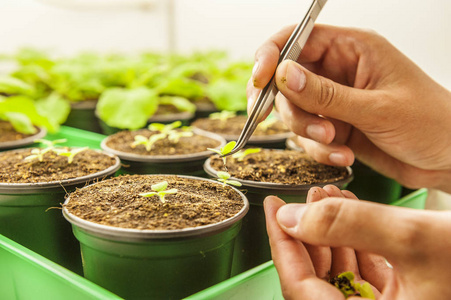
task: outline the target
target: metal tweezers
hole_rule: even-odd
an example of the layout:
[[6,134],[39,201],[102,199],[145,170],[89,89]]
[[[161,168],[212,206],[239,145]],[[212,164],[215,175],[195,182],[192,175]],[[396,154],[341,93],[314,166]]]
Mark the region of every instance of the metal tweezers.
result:
[[[298,58],[314,26],[314,23],[327,0],[314,0],[311,5],[307,13],[301,23],[299,23],[288,40],[283,49],[279,58],[278,65],[284,60],[288,59],[296,61]],[[243,148],[255,130],[257,126],[264,116],[266,112],[273,103],[278,90],[273,75],[270,81],[260,93],[250,113],[243,129],[239,137],[235,146],[226,156],[236,153]]]

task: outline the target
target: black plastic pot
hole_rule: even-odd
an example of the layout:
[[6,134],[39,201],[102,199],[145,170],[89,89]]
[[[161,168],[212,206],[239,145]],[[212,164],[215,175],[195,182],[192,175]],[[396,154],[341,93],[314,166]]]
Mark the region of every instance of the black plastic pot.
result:
[[[84,220],[68,212],[67,208],[63,208],[64,217],[72,224],[75,235],[80,242],[84,263],[84,275],[88,279],[127,299],[180,299],[220,282],[230,277],[234,244],[235,239],[241,227],[241,221],[248,210],[249,204],[245,196],[237,190],[233,190],[240,195],[244,205],[242,209],[234,216],[218,223],[189,228],[173,230],[145,230],[121,228],[104,225]],[[208,179],[189,176],[179,176],[185,178],[213,182]],[[69,196],[65,203],[71,202]]]
[[[109,136],[102,141],[101,146],[102,149],[110,153],[117,155],[121,160],[123,165],[121,171],[130,174],[177,174],[195,176],[206,177],[206,174],[203,168],[204,161],[210,156],[212,152],[206,149],[204,151],[196,153],[181,155],[141,155],[124,152],[113,149],[107,146]],[[217,140],[221,143],[217,148],[223,147],[226,143],[225,139],[218,135],[196,129],[192,132]]]
[[120,167],[120,160],[116,157],[116,164],[100,172],[76,178],[59,181],[34,183],[0,183],[0,233],[45,257],[77,273],[81,274],[81,260],[78,242],[73,236],[71,228],[63,218],[60,208],[66,194],[91,182],[113,176]]
[[5,142],[0,142],[0,150],[15,149],[26,146],[33,145],[35,140],[40,139],[46,136],[47,132],[45,128],[39,128],[39,131],[35,134],[26,138],[18,140]]
[[[242,229],[237,238],[236,242],[232,272],[232,275],[235,275],[259,265],[271,259],[271,253],[266,229],[265,216],[263,206],[263,202],[264,198],[270,195],[276,195],[288,203],[305,203],[308,191],[311,187],[318,186],[324,186],[328,184],[332,184],[344,189],[353,179],[353,173],[351,168],[347,168],[349,176],[342,180],[331,182],[312,185],[292,185],[252,181],[239,179],[231,177],[231,179],[239,181],[242,185],[241,189],[245,189],[247,197],[250,203],[250,208],[248,213],[244,219]],[[216,177],[217,172],[210,166],[210,158],[204,162],[204,169],[209,176]]]
[[69,115],[64,125],[93,132],[99,133],[103,133],[100,121],[96,115],[95,111],[98,100],[85,100],[85,101],[75,102],[71,102],[71,110]]

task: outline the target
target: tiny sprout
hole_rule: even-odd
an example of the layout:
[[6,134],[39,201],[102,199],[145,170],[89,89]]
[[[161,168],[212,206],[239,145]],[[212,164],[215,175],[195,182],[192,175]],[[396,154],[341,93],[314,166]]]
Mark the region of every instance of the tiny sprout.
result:
[[175,122],[165,125],[166,124],[156,123],[151,123],[148,127],[149,130],[152,131],[159,131],[162,133],[167,133],[174,129],[179,128],[182,124],[182,122],[180,121],[175,121]]
[[59,143],[63,143],[67,141],[67,139],[60,139],[52,141],[44,139],[38,139],[33,142],[38,143],[39,143],[46,146],[47,147],[42,149],[36,148],[32,149],[31,153],[32,154],[24,158],[25,161],[30,161],[36,159],[41,162],[43,161],[44,154],[50,151],[55,151],[55,145]]
[[185,129],[184,131],[179,131],[171,130],[168,134],[168,140],[173,143],[175,144],[178,143],[178,142],[181,137],[189,137],[193,136],[193,132]]
[[265,132],[267,131],[269,127],[270,127],[279,121],[277,118],[271,118],[269,119],[265,119],[264,121],[260,122],[258,126]]
[[220,150],[212,148],[208,148],[206,149],[214,152],[218,154],[223,157],[222,158],[225,166],[226,162],[226,157],[223,155],[226,155],[232,151],[236,144],[236,141],[232,141],[228,143],[224,146],[225,147],[220,148]]
[[243,185],[239,182],[234,180],[228,180],[231,176],[229,173],[221,171],[220,171],[218,172],[217,173],[218,178],[217,180],[223,183],[223,185],[229,184],[230,185],[237,186],[239,187]]
[[369,283],[367,282],[361,284],[354,281],[355,276],[353,272],[348,271],[340,274],[337,276],[330,279],[329,278],[329,282],[340,290],[346,299],[351,296],[359,295],[364,298],[376,299],[374,294]]
[[257,153],[261,151],[261,148],[249,148],[247,149],[239,151],[231,156],[239,161],[243,161],[246,156],[250,154]]
[[157,195],[162,203],[165,203],[165,199],[164,198],[166,194],[173,194],[177,193],[178,190],[177,189],[173,189],[167,190],[166,189],[168,186],[168,182],[166,181],[162,181],[162,182],[152,185],[151,188],[154,192],[141,193],[138,195],[145,197],[151,197],[155,195]]
[[61,156],[65,156],[68,157],[68,163],[70,164],[72,163],[75,156],[81,152],[86,150],[90,147],[82,147],[84,148],[72,149],[72,151],[67,150],[57,151],[56,152],[57,154]]
[[228,119],[232,118],[236,116],[236,112],[232,111],[228,111],[224,110],[223,111],[212,113],[209,115],[209,119],[214,120],[226,121]]
[[53,149],[49,148],[43,149],[35,148],[31,150],[31,155],[28,156],[24,158],[24,161],[31,161],[35,159],[38,159],[38,161],[42,162],[44,154]]
[[151,151],[151,150],[153,146],[158,140],[163,139],[167,136],[166,135],[165,133],[160,133],[158,134],[154,134],[147,138],[141,135],[137,135],[134,137],[135,141],[131,144],[131,147],[134,148],[139,145],[144,145],[147,151]]
[[67,142],[67,139],[59,139],[51,141],[51,140],[42,139],[38,139],[33,141],[36,143],[39,143],[46,146],[45,150],[46,149],[49,148],[53,149],[57,143],[58,144],[59,144]]

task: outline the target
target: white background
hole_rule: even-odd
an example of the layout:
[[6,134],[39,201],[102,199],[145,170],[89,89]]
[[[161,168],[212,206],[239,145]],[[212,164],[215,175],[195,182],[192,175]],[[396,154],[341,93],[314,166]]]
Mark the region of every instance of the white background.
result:
[[[0,54],[13,52],[23,46],[34,46],[52,50],[65,55],[79,52],[83,50],[135,52],[145,50],[167,51],[169,43],[168,6],[169,0],[0,0]],[[379,32],[420,66],[432,77],[447,88],[451,90],[451,1],[445,0],[329,0],[317,22],[335,25],[365,28]],[[175,33],[174,38],[177,51],[186,52],[194,50],[223,49],[231,53],[233,57],[251,59],[257,47],[266,39],[285,25],[299,22],[311,0],[172,0],[174,4]]]

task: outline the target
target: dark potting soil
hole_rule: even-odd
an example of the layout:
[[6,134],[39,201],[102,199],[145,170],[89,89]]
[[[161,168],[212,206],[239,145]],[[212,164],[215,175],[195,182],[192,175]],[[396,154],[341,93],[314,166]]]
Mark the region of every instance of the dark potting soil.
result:
[[147,138],[154,134],[160,133],[146,129],[143,129],[135,131],[122,131],[110,136],[106,144],[110,148],[123,152],[131,153],[141,155],[177,155],[190,154],[202,152],[207,150],[207,148],[214,148],[220,146],[220,141],[194,133],[194,135],[190,137],[181,137],[177,144],[173,143],[166,138],[156,141],[150,151],[147,151],[144,145],[138,145],[134,148],[131,146],[134,141],[134,137],[137,135],[141,135]]
[[[244,204],[240,195],[229,186],[218,183],[179,177],[174,175],[169,176],[149,175],[125,175],[102,181],[78,190],[70,194],[70,199],[65,206],[69,212],[83,219],[97,223],[116,227],[138,229],[169,230],[200,226],[220,222],[237,214],[242,208]],[[176,188],[178,193],[165,195],[165,204],[156,195],[149,197],[139,196],[140,193],[152,192],[151,186],[166,180],[168,184],[167,190]]]
[[59,181],[67,179],[76,178],[96,173],[107,169],[115,164],[115,159],[103,153],[88,149],[79,153],[74,157],[73,162],[69,164],[67,157],[58,155],[51,151],[44,154],[42,163],[37,159],[30,161],[24,161],[25,157],[31,155],[31,149],[24,149],[20,150],[13,150],[0,153],[0,183],[31,183]]
[[[221,120],[205,118],[201,118],[194,121],[191,125],[198,128],[203,129],[203,130],[220,134],[235,135],[239,136],[244,126],[248,116],[241,115],[236,116],[225,120]],[[280,134],[289,132],[289,130],[286,126],[282,121],[277,121],[279,122],[274,123],[264,130],[261,126],[258,126],[253,134],[259,136]]]
[[282,150],[262,149],[260,152],[251,154],[244,157],[243,162],[230,156],[226,158],[227,171],[224,167],[223,160],[217,155],[212,156],[211,165],[216,171],[226,171],[233,177],[239,179],[264,182],[299,185],[334,182],[348,177],[347,169],[343,167],[330,166],[318,163],[306,154],[298,151],[288,150]]
[[0,120],[0,142],[8,142],[13,141],[20,140],[33,135],[34,134],[23,134],[16,131],[13,127],[10,122]]

